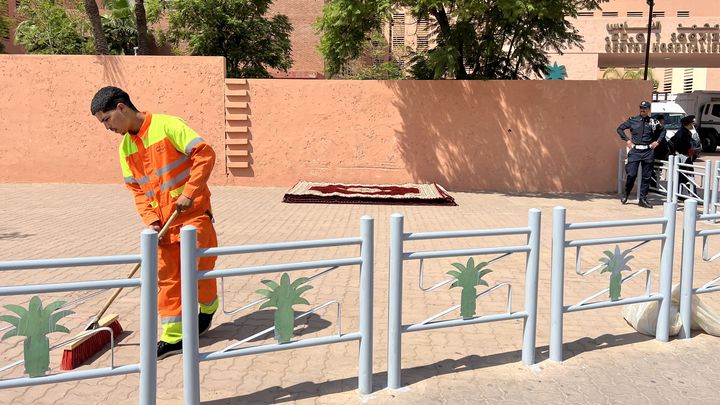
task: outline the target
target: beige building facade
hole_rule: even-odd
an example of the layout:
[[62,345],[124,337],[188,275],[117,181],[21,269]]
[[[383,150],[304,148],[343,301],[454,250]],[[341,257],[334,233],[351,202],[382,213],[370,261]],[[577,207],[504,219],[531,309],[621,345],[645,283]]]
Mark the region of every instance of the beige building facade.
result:
[[[656,0],[653,11],[649,65],[653,70],[652,75],[658,84],[656,91],[672,93],[690,92],[694,90],[720,90],[720,0],[697,0],[693,1],[671,0]],[[602,10],[582,11],[573,23],[585,38],[583,49],[573,48],[551,59],[566,66],[569,79],[588,79],[603,78],[605,70],[614,68],[621,72],[631,69],[644,69],[649,7],[645,0],[612,0],[602,5]]]
[[[649,66],[653,69],[651,75],[657,82],[657,91],[674,93],[689,92],[695,90],[720,90],[720,0],[656,0],[653,9]],[[616,70],[621,76],[627,71],[644,69],[649,7],[645,0],[610,0],[602,4],[602,10],[581,10],[573,23],[583,36],[585,41],[582,48],[573,47],[566,50],[563,55],[552,55],[551,61],[565,66],[570,80],[591,80],[615,77],[612,73]],[[412,52],[431,48],[434,44],[427,20],[416,21],[408,11],[396,10],[385,31],[394,55],[400,59]]]

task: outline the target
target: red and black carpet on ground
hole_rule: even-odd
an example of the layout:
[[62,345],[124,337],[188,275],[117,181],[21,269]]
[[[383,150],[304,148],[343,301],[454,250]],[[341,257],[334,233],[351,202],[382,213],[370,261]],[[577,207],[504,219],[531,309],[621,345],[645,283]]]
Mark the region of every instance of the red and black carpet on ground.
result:
[[439,185],[435,183],[429,184],[374,185],[364,184],[323,183],[300,181],[284,195],[283,202],[290,203],[318,203],[341,204],[374,204],[397,205],[436,205],[453,206],[457,205],[452,197]]

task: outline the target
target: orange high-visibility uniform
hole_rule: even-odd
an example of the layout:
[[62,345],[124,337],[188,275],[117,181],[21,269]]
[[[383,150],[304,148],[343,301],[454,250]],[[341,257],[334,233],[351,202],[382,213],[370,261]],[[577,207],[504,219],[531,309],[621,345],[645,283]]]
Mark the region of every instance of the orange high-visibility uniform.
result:
[[[172,344],[181,340],[181,293],[179,232],[183,225],[194,225],[198,232],[198,247],[217,247],[217,239],[211,216],[210,193],[207,182],[215,162],[215,152],[202,138],[179,118],[165,115],[146,113],[145,119],[137,135],[125,134],[119,150],[121,166],[126,186],[133,192],[137,210],[146,226],[158,220],[163,226],[175,209],[175,202],[181,194],[194,200],[190,209],[179,214],[159,244],[159,313],[163,332],[160,339]],[[214,313],[218,306],[216,280],[209,279],[198,281],[198,294],[201,312]],[[204,257],[199,259],[199,270],[209,270],[214,268],[216,257]]]

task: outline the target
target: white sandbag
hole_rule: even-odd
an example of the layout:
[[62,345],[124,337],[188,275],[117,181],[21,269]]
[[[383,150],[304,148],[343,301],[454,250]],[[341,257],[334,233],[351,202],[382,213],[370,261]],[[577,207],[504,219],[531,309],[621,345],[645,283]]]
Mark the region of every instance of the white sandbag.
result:
[[693,301],[693,306],[692,317],[693,329],[701,329],[711,335],[720,336],[720,314],[702,301],[701,296],[695,295]]
[[[644,335],[655,336],[660,303],[659,301],[652,301],[643,303],[625,305],[623,308],[623,317],[635,330]],[[670,328],[669,335],[674,336],[678,334],[682,327],[679,311],[679,299],[680,291],[679,284],[673,287],[671,295],[673,299],[670,311]]]
[[[633,304],[627,305],[623,307],[623,315],[626,321],[636,330],[640,333],[651,336],[655,336],[657,320],[660,304],[659,300],[645,303]],[[691,316],[692,322],[691,329],[696,330],[700,329],[709,334],[716,336],[720,336],[720,313],[714,310],[710,307],[702,300],[701,296],[693,295],[693,303],[691,311]],[[673,286],[671,296],[670,323],[670,330],[669,335],[674,336],[678,334],[682,327],[682,323],[679,312],[680,285],[678,284]]]

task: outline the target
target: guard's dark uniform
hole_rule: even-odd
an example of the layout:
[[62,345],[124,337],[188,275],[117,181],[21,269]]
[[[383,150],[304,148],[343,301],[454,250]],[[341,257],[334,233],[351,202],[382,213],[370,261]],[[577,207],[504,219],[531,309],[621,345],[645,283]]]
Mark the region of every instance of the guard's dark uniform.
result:
[[649,190],[654,161],[654,150],[650,148],[650,144],[655,141],[664,142],[666,132],[664,128],[656,131],[659,127],[658,121],[649,117],[643,117],[639,115],[628,118],[628,120],[618,126],[617,132],[621,139],[627,142],[628,138],[624,131],[630,129],[632,136],[631,140],[635,146],[628,153],[628,160],[626,166],[626,177],[625,194],[628,195],[633,188],[638,172],[640,162],[642,162],[642,179],[640,189],[640,200],[642,201],[646,199]]

